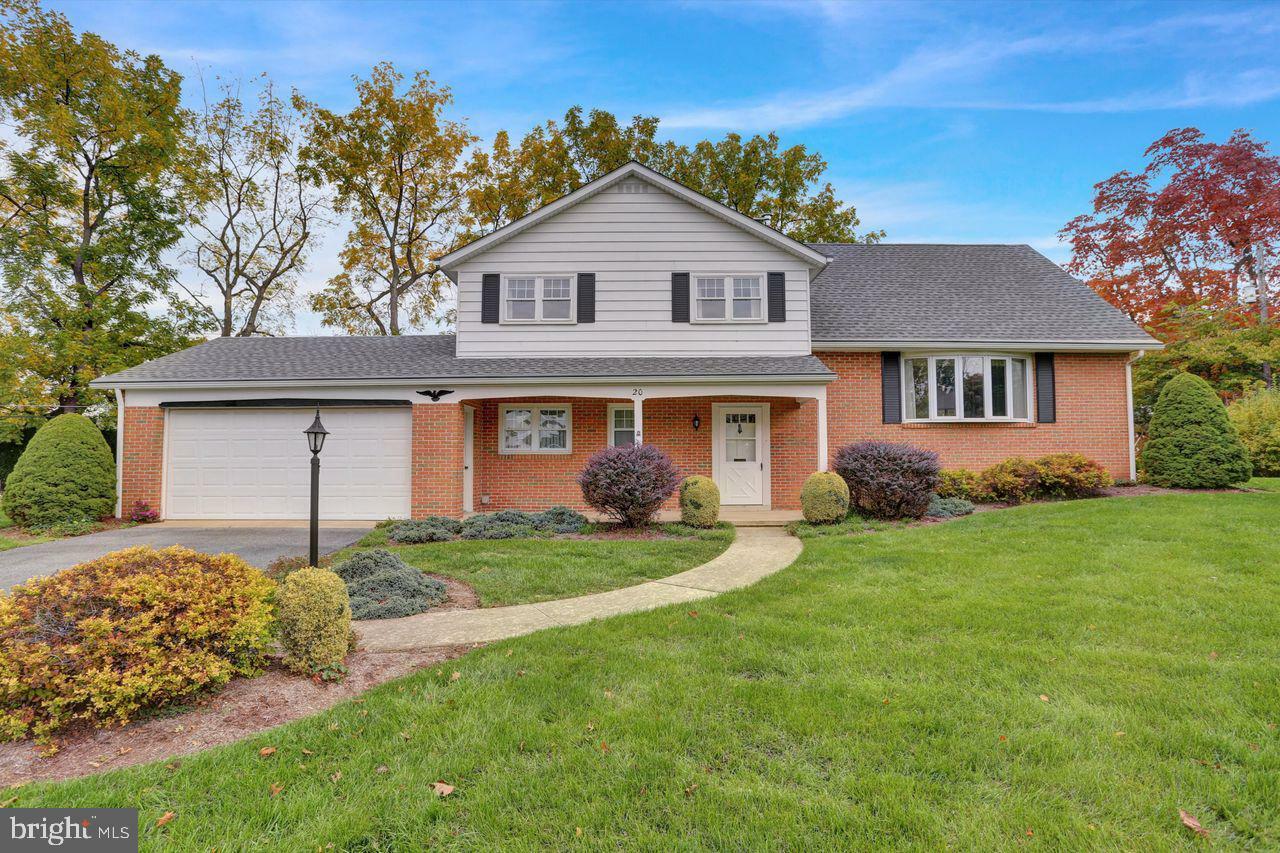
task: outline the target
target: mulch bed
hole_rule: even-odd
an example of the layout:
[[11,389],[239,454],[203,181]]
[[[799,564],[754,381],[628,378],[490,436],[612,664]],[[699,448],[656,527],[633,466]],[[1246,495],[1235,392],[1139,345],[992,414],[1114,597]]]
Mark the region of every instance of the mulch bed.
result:
[[[370,652],[359,649],[347,658],[348,675],[338,683],[317,682],[291,673],[274,660],[265,673],[257,678],[235,678],[220,691],[195,698],[185,710],[173,709],[156,718],[136,721],[122,728],[98,729],[86,726],[70,729],[58,740],[59,752],[43,758],[30,740],[0,744],[0,786],[74,778],[182,755],[241,740],[260,732],[332,707],[384,682],[460,656],[483,644],[442,646],[411,652]],[[466,582],[431,574],[446,585],[448,597],[435,611],[478,608],[479,598]]]

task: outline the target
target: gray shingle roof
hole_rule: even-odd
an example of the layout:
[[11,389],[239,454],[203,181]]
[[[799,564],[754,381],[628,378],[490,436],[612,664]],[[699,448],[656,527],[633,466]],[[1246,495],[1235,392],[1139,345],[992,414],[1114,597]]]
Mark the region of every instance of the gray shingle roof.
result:
[[812,247],[834,259],[811,284],[812,339],[816,342],[1000,341],[1005,342],[1121,342],[1147,346],[1157,343],[1120,312],[1040,253],[1025,245],[851,244],[816,244]]
[[814,356],[706,358],[456,358],[454,335],[416,335],[393,337],[338,337],[219,338],[96,380],[95,385],[109,387],[123,383],[244,382],[354,380],[404,380],[414,382],[438,382],[487,379],[594,378],[624,381],[642,377],[769,377],[802,376],[821,381],[834,377],[825,365]]

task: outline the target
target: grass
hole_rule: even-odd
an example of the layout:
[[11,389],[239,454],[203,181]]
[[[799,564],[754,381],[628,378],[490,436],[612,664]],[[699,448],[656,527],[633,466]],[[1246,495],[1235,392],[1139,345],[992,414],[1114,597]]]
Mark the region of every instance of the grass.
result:
[[[512,639],[372,690],[360,700],[219,750],[94,777],[12,790],[15,807],[139,807],[142,849],[302,850],[328,844],[346,850],[592,848],[1000,849],[1036,845],[1051,849],[1200,849],[1203,844],[1179,823],[1179,808],[1199,818],[1218,849],[1280,847],[1280,542],[1273,534],[1280,498],[1261,492],[1150,496],[1035,505],[869,535],[808,540],[797,564],[747,589],[702,602]],[[457,787],[446,799],[432,795],[436,779]],[[161,829],[153,825],[168,810],[177,816]]]
[[55,537],[43,535],[31,535],[22,532],[2,510],[0,510],[0,551],[52,540]]
[[1245,487],[1247,488],[1271,492],[1280,492],[1280,477],[1255,477],[1248,482]]
[[[482,606],[499,606],[545,601],[619,588],[674,574],[701,564],[720,554],[733,539],[733,528],[729,524],[706,531],[665,524],[662,532],[687,539],[582,539],[540,538],[485,541],[456,541],[416,545],[394,546],[387,543],[386,530],[374,530],[358,543],[363,547],[387,547],[409,564],[425,571],[462,580],[474,587]],[[351,548],[335,555],[335,563],[356,550]]]

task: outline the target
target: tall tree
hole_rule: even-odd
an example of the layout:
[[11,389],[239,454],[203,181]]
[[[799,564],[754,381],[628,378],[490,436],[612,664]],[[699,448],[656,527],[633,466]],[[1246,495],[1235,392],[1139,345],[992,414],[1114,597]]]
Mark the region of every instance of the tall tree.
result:
[[403,76],[388,62],[377,65],[367,80],[355,79],[358,104],[348,113],[335,113],[295,96],[295,103],[309,118],[303,160],[312,175],[325,179],[333,189],[336,209],[352,218],[353,224],[341,254],[342,271],[310,300],[325,322],[354,334],[400,334],[405,328],[420,324],[435,313],[445,280],[432,261],[457,245],[470,173],[465,167],[464,154],[476,139],[462,124],[444,117],[453,95],[421,71],[402,93]]
[[0,0],[0,110],[13,126],[19,142],[4,149],[0,183],[0,298],[10,333],[6,378],[10,409],[41,416],[50,410],[76,411],[106,399],[87,384],[103,372],[126,367],[179,346],[190,326],[181,303],[162,304],[172,295],[172,272],[162,258],[180,239],[183,205],[180,176],[189,158],[188,115],[179,105],[181,79],[156,57],[124,52],[92,33],[76,34],[65,17],[20,0]]
[[244,336],[281,331],[291,318],[297,280],[320,228],[326,223],[324,199],[318,188],[301,174],[298,165],[298,123],[296,113],[278,96],[269,80],[263,82],[257,97],[257,109],[249,116],[239,94],[240,84],[225,83],[215,104],[206,100],[195,127],[201,160],[193,175],[199,200],[186,228],[194,246],[185,256],[203,277],[199,286],[183,286],[223,336]]
[[1147,164],[1141,172],[1122,171],[1095,186],[1093,212],[1071,220],[1060,233],[1073,247],[1067,269],[1085,278],[1096,291],[1135,320],[1161,332],[1161,311],[1171,305],[1202,304],[1219,308],[1247,307],[1264,324],[1269,318],[1271,272],[1260,264],[1259,252],[1273,256],[1280,243],[1280,159],[1270,154],[1266,145],[1239,129],[1224,143],[1209,142],[1195,127],[1172,130],[1146,149]]
[[857,233],[860,222],[854,207],[838,200],[831,184],[822,180],[828,166],[819,154],[799,144],[783,150],[777,133],[745,139],[734,133],[717,142],[702,140],[691,147],[657,139],[659,119],[637,115],[625,126],[606,110],[585,111],[576,105],[567,112],[562,122],[550,120],[534,128],[514,147],[506,131],[498,132],[491,149],[476,151],[469,166],[476,183],[468,195],[468,222],[471,238],[495,229],[632,160],[643,163],[702,193],[799,240],[811,242],[878,241],[884,232]]

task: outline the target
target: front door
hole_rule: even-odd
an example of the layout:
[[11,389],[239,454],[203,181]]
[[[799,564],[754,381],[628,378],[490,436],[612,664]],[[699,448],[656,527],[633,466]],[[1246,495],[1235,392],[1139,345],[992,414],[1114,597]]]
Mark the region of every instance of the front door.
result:
[[475,410],[469,406],[464,406],[464,447],[463,470],[463,511],[468,513],[474,511],[474,499],[473,495],[474,473],[474,418]]
[[769,453],[767,421],[767,407],[760,405],[727,405],[717,407],[714,474],[723,505],[766,505],[765,471]]

